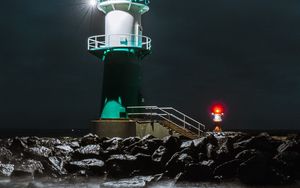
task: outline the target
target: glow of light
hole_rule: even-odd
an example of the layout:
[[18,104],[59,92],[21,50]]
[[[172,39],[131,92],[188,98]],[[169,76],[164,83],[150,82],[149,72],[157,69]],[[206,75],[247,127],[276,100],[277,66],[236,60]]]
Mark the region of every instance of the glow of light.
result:
[[97,4],[97,0],[89,0],[89,4],[91,7],[95,7]]
[[215,104],[212,108],[212,112],[215,114],[222,114],[224,111],[224,107],[222,105],[218,104],[216,106]]

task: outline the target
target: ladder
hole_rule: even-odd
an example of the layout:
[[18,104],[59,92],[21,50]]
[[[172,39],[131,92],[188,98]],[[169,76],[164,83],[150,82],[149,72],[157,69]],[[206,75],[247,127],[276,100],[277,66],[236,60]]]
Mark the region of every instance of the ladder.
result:
[[199,136],[205,135],[205,125],[199,122],[176,109],[171,107],[146,106],[131,106],[127,107],[128,114],[127,112],[128,118],[135,119],[137,123],[138,122],[152,122],[156,121],[157,122],[166,128],[180,134],[181,135],[191,139],[195,139],[201,137]]

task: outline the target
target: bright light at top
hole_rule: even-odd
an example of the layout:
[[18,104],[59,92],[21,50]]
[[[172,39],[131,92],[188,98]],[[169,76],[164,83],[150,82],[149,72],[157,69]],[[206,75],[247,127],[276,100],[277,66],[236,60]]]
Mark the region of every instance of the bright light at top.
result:
[[95,7],[97,4],[97,0],[89,0],[89,4],[91,7]]
[[224,113],[224,108],[221,104],[217,104],[212,107],[212,112],[215,114],[220,114]]

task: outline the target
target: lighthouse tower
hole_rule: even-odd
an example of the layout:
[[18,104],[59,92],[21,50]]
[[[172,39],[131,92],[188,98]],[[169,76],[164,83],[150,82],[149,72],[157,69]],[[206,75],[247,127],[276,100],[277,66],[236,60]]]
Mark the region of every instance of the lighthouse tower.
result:
[[151,40],[149,37],[143,36],[143,29],[141,23],[141,16],[149,10],[149,0],[97,0],[97,8],[105,14],[105,34],[103,35],[92,36],[88,38],[88,51],[99,58],[104,65],[103,85],[100,118],[103,119],[120,119],[127,118],[126,107],[129,106],[136,106],[141,104],[143,99],[140,89],[140,81],[141,77],[140,72],[141,60],[151,52]]

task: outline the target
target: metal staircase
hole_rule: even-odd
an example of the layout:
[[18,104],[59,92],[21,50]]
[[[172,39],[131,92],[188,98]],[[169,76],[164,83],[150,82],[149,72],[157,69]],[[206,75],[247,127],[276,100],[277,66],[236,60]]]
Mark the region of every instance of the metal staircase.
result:
[[129,118],[133,119],[137,122],[157,122],[168,129],[180,134],[181,135],[191,139],[195,139],[205,134],[205,127],[206,126],[201,123],[181,112],[171,107],[146,106],[128,106],[130,107],[127,107],[128,114],[127,112]]

